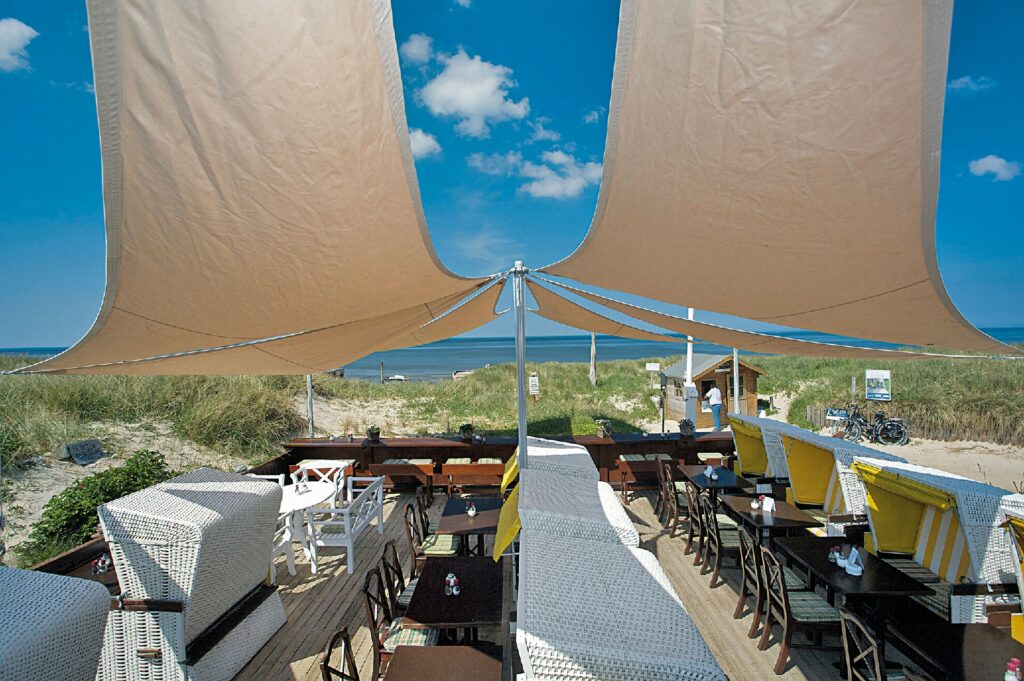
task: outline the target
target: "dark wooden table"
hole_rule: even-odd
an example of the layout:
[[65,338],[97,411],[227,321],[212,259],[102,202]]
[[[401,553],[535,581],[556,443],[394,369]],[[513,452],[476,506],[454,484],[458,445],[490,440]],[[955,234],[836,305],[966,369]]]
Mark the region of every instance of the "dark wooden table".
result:
[[[436,534],[458,535],[462,537],[462,545],[460,549],[464,555],[469,555],[469,537],[475,535],[477,539],[477,555],[484,556],[484,536],[496,534],[503,499],[495,496],[473,496],[469,497],[453,497],[448,499],[439,519]],[[471,500],[475,505],[478,512],[471,518],[466,511],[466,505]]]
[[712,467],[719,477],[713,480],[705,474],[706,465],[688,465],[681,463],[677,466],[682,475],[689,480],[699,489],[710,490],[713,499],[717,500],[718,492],[736,492],[754,487],[754,484],[738,475],[734,472],[724,467]]
[[749,503],[757,497],[753,495],[722,495],[718,498],[729,514],[754,530],[753,534],[760,544],[764,544],[772,538],[798,534],[807,528],[820,526],[820,522],[805,512],[784,501],[776,500],[776,509],[773,513],[752,509]]
[[1024,660],[1024,645],[1012,638],[1008,632],[986,624],[952,624],[928,613],[921,614],[909,608],[896,610],[890,613],[888,631],[894,645],[935,678],[951,681],[983,681],[1002,678],[1008,660],[1015,657]]
[[382,681],[500,681],[502,671],[501,648],[496,646],[481,648],[469,646],[399,646],[390,660]]
[[[500,625],[502,612],[502,564],[488,558],[458,557],[430,557],[424,564],[415,590],[403,618],[403,627],[414,628],[435,628],[447,630],[466,629],[468,635],[479,626]],[[445,594],[445,578],[451,572],[458,578],[461,592],[458,596]]]
[[844,594],[849,605],[859,605],[861,614],[865,616],[879,644],[880,654],[884,660],[886,620],[888,611],[904,601],[901,597],[932,594],[931,589],[882,560],[858,547],[863,565],[863,574],[859,576],[849,575],[844,568],[828,560],[828,547],[836,545],[842,546],[844,555],[848,554],[850,545],[844,542],[842,537],[803,536],[778,538],[773,541],[775,548],[786,557],[799,564],[809,573],[812,588],[816,582],[825,587],[829,602],[834,604],[835,593]]

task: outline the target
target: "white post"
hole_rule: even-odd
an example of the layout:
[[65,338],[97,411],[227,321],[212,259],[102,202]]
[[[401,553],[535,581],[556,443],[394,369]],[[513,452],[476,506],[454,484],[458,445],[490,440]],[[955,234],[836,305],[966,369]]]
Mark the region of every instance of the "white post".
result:
[[740,413],[739,409],[740,389],[740,374],[738,354],[738,350],[734,347],[733,352],[733,396],[734,404],[730,405],[735,413]]
[[308,432],[308,437],[311,438],[315,437],[314,420],[313,393],[313,379],[312,375],[306,375],[307,395],[307,410]]
[[593,331],[591,334],[591,342],[590,363],[589,378],[592,386],[596,387],[597,383],[596,364],[596,359],[597,355],[596,348],[596,335]]
[[512,273],[513,292],[515,312],[516,332],[515,340],[517,367],[518,434],[518,464],[521,471],[527,467],[527,382],[525,362],[525,293],[524,278],[527,271],[523,266],[521,261],[516,261]]
[[[693,350],[693,337],[688,335],[687,337],[686,360],[685,384],[689,384],[692,383]],[[694,316],[694,308],[689,306],[688,310],[687,319],[693,322]]]

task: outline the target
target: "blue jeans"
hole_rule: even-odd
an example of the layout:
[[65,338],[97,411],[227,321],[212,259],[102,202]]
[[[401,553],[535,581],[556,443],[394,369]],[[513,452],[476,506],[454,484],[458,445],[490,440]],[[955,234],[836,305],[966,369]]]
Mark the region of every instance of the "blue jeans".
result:
[[722,404],[716,404],[711,406],[713,416],[715,431],[721,431],[721,416]]

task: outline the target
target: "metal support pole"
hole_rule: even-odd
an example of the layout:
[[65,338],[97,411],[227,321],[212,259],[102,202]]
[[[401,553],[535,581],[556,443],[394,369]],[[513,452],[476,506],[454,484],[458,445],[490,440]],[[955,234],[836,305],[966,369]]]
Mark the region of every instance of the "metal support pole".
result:
[[597,383],[596,362],[597,357],[596,344],[596,334],[591,331],[591,343],[590,358],[589,379],[593,387],[596,387]]
[[312,375],[306,375],[307,395],[307,410],[308,432],[308,437],[311,438],[315,437],[314,421],[313,390],[313,379]]
[[527,382],[525,360],[526,349],[525,344],[525,295],[524,278],[527,271],[523,266],[521,261],[516,261],[511,274],[512,278],[516,328],[515,342],[517,366],[518,435],[518,464],[521,471],[527,467]]
[[[692,383],[693,351],[693,336],[687,336],[686,363],[685,380],[685,384],[689,384]],[[688,320],[693,321],[694,317],[694,308],[689,306],[687,317]]]
[[739,407],[740,383],[740,374],[738,354],[738,350],[733,347],[733,394],[734,404],[732,405],[732,410],[736,413],[741,413]]

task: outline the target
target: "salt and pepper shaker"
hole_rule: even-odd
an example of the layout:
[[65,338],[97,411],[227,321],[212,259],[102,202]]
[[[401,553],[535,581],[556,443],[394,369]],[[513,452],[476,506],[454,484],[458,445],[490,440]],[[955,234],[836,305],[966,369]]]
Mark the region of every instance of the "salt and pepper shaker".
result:
[[445,595],[459,595],[461,588],[460,590],[458,579],[453,572],[449,572],[445,579],[445,590],[444,588]]
[[467,504],[466,512],[469,517],[474,517],[477,513],[477,509],[474,502],[470,500]]

